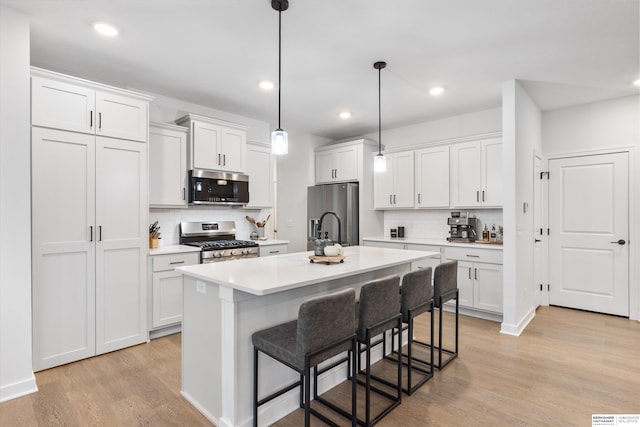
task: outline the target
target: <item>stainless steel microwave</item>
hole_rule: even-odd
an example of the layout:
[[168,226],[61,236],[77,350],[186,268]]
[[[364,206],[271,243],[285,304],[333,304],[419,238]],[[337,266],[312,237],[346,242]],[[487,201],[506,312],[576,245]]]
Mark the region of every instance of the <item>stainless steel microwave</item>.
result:
[[243,205],[249,203],[249,179],[248,175],[202,170],[189,170],[189,183],[190,187],[189,196],[189,204],[195,204],[236,205]]

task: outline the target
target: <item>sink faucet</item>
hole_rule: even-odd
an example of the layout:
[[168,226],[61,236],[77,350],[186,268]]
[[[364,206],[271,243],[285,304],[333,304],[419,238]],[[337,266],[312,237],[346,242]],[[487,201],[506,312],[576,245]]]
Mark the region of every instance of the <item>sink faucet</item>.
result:
[[320,232],[322,231],[322,225],[323,219],[327,214],[331,214],[332,215],[337,219],[338,225],[338,243],[342,245],[341,232],[341,221],[337,214],[335,212],[329,211],[322,214],[319,220],[318,225],[317,231]]

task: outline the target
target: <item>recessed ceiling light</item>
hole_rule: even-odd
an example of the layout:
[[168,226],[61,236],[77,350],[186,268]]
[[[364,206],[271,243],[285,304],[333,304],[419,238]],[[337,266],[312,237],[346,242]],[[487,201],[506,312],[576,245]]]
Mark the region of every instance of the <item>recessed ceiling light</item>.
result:
[[264,81],[259,82],[259,87],[264,90],[272,90],[274,87],[274,83],[266,80]]
[[118,33],[118,29],[112,25],[104,22],[97,22],[93,24],[95,31],[96,31],[102,35],[110,37],[114,37],[119,34]]
[[633,85],[640,86],[640,79],[636,80],[632,83],[635,84]]
[[443,93],[444,93],[445,89],[443,87],[437,86],[436,87],[432,87],[429,91],[430,94],[435,96],[440,95]]
[[339,113],[339,117],[342,119],[348,119],[350,118],[352,114],[351,113],[347,111],[344,111]]

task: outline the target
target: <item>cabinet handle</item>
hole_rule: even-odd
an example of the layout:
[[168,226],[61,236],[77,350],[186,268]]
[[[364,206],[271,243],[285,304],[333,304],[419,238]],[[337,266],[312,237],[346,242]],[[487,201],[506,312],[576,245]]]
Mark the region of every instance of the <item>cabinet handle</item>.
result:
[[476,281],[477,279],[477,268],[474,268],[474,277]]
[[182,193],[182,199],[185,200],[186,198],[186,190],[183,186]]
[[102,226],[97,227],[99,228],[99,236],[98,241],[102,241]]
[[98,115],[98,128],[101,129],[101,123],[102,125],[101,116],[101,112],[99,112]]
[[220,165],[221,165],[221,154],[218,154],[218,160],[217,164]]
[[421,201],[421,193],[418,193],[418,202],[420,205]]
[[484,203],[485,199],[485,192],[483,189],[482,194],[482,200]]
[[184,261],[177,261],[173,262],[170,262],[170,265],[183,264],[186,262]]
[[396,204],[396,196],[394,193],[393,198],[393,204]]
[[281,252],[279,250],[276,250],[268,252],[271,254],[276,254]]
[[479,196],[479,191],[477,191],[477,202],[479,202],[480,201]]
[[471,255],[467,254],[466,256],[468,257],[475,258],[480,258],[480,256],[478,255]]
[[394,196],[390,195],[389,198],[390,196],[390,202],[389,203],[390,205],[393,204],[393,200],[392,202],[393,198],[392,197]]
[[94,127],[93,126],[93,110],[90,110],[90,128]]
[[223,166],[226,166],[226,154],[223,154]]
[[88,227],[90,228],[90,242],[94,241],[93,240],[93,226]]
[[469,267],[468,270],[468,278],[471,279],[471,267]]

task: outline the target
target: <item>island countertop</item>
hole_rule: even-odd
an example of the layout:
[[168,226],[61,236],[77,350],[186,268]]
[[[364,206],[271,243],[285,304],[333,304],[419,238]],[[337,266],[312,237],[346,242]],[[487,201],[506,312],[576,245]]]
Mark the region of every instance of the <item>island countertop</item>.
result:
[[415,261],[433,256],[440,256],[439,252],[419,251],[357,246],[344,247],[344,262],[336,264],[310,263],[309,256],[314,252],[303,252],[287,254],[274,257],[265,257],[235,260],[230,262],[223,262],[195,265],[175,268],[180,272],[191,277],[259,296],[280,292],[312,284],[341,278]]

